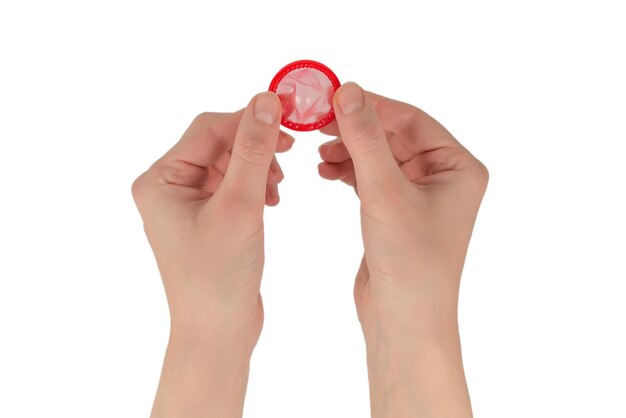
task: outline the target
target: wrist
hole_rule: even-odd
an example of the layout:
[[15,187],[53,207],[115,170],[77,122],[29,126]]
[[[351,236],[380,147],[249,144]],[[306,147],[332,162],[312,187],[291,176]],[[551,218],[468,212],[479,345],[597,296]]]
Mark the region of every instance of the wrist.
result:
[[371,405],[373,418],[393,417],[398,418],[419,416],[428,417],[452,416],[457,417],[471,417],[471,411],[462,362],[460,340],[457,330],[438,330],[417,335],[398,335],[394,337],[388,335],[367,339],[367,358]]
[[422,309],[410,306],[397,305],[390,309],[379,308],[366,310],[362,309],[359,313],[359,318],[367,345],[371,347],[383,343],[390,347],[398,346],[402,344],[416,344],[422,341],[428,341],[445,340],[452,341],[459,338],[458,318],[456,309]]
[[191,337],[178,335],[171,333],[169,339],[166,353],[166,357],[179,357],[184,358],[191,362],[206,366],[220,365],[224,368],[229,368],[234,370],[249,365],[254,346],[245,340],[251,339],[247,336],[243,337],[236,341],[229,337],[216,334],[211,336],[205,333]]
[[180,339],[174,336],[170,338],[164,361],[162,373],[152,413],[152,417],[186,416],[190,418],[210,416],[217,416],[227,418],[241,418],[249,373],[250,355],[247,348],[242,345],[232,345],[217,338],[212,340]]
[[263,321],[262,301],[258,297],[258,302],[239,306],[216,304],[206,304],[204,309],[191,309],[190,305],[185,310],[175,311],[170,306],[171,318],[170,336],[158,390],[153,409],[152,417],[184,416],[190,418],[211,416],[229,418],[240,418],[243,410],[251,354],[260,334]]
[[217,356],[233,355],[240,359],[250,358],[260,336],[262,325],[253,322],[242,324],[233,324],[229,327],[223,323],[206,322],[190,324],[187,320],[183,323],[172,320],[168,344],[168,350],[174,350],[178,352],[184,352]]
[[223,349],[231,350],[236,349],[250,356],[259,338],[263,326],[264,316],[261,296],[257,294],[255,299],[241,304],[210,302],[201,303],[199,307],[195,308],[188,306],[184,309],[174,309],[170,306],[171,323],[170,330],[170,346],[202,349],[206,351],[213,351]]

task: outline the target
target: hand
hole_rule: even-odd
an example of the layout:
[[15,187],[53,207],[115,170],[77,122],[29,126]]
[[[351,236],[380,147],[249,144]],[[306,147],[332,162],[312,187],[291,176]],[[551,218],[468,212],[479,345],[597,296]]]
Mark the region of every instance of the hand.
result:
[[259,289],[264,265],[263,226],[264,204],[275,205],[279,199],[277,184],[284,178],[273,153],[287,151],[293,143],[293,138],[279,131],[280,103],[274,93],[263,93],[256,96],[244,110],[230,114],[205,113],[196,118],[178,143],[133,183],[133,195],[143,219],[145,231],[156,258],[167,296],[171,317],[170,339],[152,416],[175,416],[196,417],[213,416],[230,417],[241,416],[250,356],[260,334],[263,321],[263,308]]
[[355,302],[367,344],[373,416],[463,417],[472,415],[462,369],[457,321],[457,304],[460,279],[466,253],[478,209],[488,181],[487,169],[464,148],[439,123],[417,108],[364,91],[354,83],[347,83],[338,90],[334,99],[337,121],[324,129],[324,133],[341,136],[321,146],[320,153],[324,162],[319,165],[320,175],[327,179],[339,179],[354,187],[361,201],[362,232],[365,252],[355,283]]

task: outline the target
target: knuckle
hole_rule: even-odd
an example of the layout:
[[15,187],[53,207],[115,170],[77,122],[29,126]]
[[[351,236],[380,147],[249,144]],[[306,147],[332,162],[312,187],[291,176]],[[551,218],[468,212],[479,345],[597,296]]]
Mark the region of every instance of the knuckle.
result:
[[474,158],[473,159],[470,170],[469,171],[470,175],[468,180],[472,186],[471,189],[479,193],[484,193],[485,189],[486,190],[489,179],[489,172],[486,166],[480,161]]
[[474,158],[473,164],[472,164],[474,176],[477,182],[482,183],[486,185],[489,179],[489,172],[486,166],[480,161]]
[[397,129],[401,132],[409,132],[417,125],[417,120],[421,112],[417,107],[410,105],[405,111],[400,114],[399,128]]
[[481,179],[485,185],[489,182],[490,174],[489,170],[488,169],[485,165],[485,164],[478,160],[477,159],[478,167],[478,171],[481,178]]
[[192,122],[192,125],[206,125],[211,123],[215,120],[216,116],[216,114],[211,112],[202,112],[195,117]]
[[140,203],[139,202],[144,194],[145,186],[145,174],[146,173],[142,174],[134,180],[131,186],[131,193],[136,203]]

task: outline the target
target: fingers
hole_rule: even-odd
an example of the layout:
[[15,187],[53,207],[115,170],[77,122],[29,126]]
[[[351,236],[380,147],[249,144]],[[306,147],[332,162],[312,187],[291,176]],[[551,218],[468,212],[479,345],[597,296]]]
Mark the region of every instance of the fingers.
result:
[[319,148],[319,153],[324,162],[318,164],[318,170],[321,177],[330,180],[339,180],[353,187],[356,187],[356,178],[354,172],[354,166],[351,160],[350,155],[340,138],[336,138],[323,144]]
[[340,163],[336,163],[332,164],[323,162],[318,165],[318,170],[321,177],[328,180],[340,180],[351,186],[356,186],[356,177],[354,171],[353,161],[349,159]]
[[276,206],[279,202],[280,199],[278,189],[278,185],[274,184],[267,184],[265,202],[266,205],[271,206]]
[[280,131],[276,149],[276,152],[280,153],[285,152],[291,149],[295,141],[295,139],[290,135],[282,131]]
[[436,120],[422,110],[412,105],[372,93],[367,93],[376,109],[385,130],[393,134],[401,137],[404,144],[414,153],[420,153],[447,146],[457,146],[459,145],[455,138]]
[[334,136],[338,136],[340,135],[339,128],[337,124],[337,120],[335,119],[328,124],[320,129],[320,132],[326,135]]
[[228,168],[221,187],[218,193],[222,193],[242,204],[255,206],[261,209],[270,193],[267,187],[268,173],[272,164],[279,137],[280,103],[277,96],[270,92],[265,92],[254,97],[243,113],[235,138]]
[[[365,92],[366,96],[370,99],[376,110],[383,128],[387,132],[394,154],[403,161],[410,159],[413,155],[439,148],[448,146],[453,147],[459,146],[458,141],[440,123],[425,112],[418,108],[409,104],[369,92]],[[328,135],[340,136],[336,120],[321,129],[321,132]]]
[[334,107],[336,111],[337,124],[341,133],[342,140],[351,157],[359,187],[360,195],[363,196],[362,189],[371,190],[376,192],[388,190],[405,179],[392,153],[384,130],[372,102],[362,89],[356,83],[345,83],[336,93],[334,97]]
[[[268,183],[274,184],[278,184],[284,179],[284,175],[282,171],[281,167],[276,158],[275,155],[272,160],[268,174]],[[213,166],[208,168],[215,168],[224,176],[227,170],[230,160],[231,153],[225,151],[215,162]]]
[[207,168],[215,164],[224,152],[228,150],[230,145],[228,138],[234,137],[241,115],[241,111],[236,113],[203,113],[199,115],[194,119],[181,138],[161,159],[161,161],[169,162],[174,161],[181,161],[199,167]]
[[283,179],[284,175],[280,166],[275,156],[271,159],[270,169],[268,174],[268,178],[267,180],[269,184],[276,184],[280,183]]
[[219,188],[223,180],[223,174],[218,169],[214,167],[210,167],[208,170],[208,176],[203,188],[211,195],[215,194]]
[[344,161],[350,158],[350,155],[341,138],[337,138],[321,145],[318,150],[322,159],[326,162],[331,163],[339,163]]
[[[206,112],[199,115],[194,119],[179,141],[165,155],[163,159],[183,161],[201,167],[207,168],[215,163],[225,151],[231,151],[236,132],[244,112],[242,110],[232,113],[212,113]],[[295,141],[293,137],[286,132],[280,131],[276,147],[276,152],[281,153],[291,149]]]
[[[218,190],[222,182],[230,161],[230,153],[225,152],[218,160],[215,164],[207,169],[207,173],[204,177],[203,189],[210,193],[211,197]],[[279,164],[274,156],[268,173],[267,184],[275,186],[272,192],[272,198],[270,198],[270,195],[266,196],[266,203],[271,206],[275,206],[270,202],[276,200],[276,205],[279,201],[273,197],[278,195],[278,189],[277,185],[285,178]]]

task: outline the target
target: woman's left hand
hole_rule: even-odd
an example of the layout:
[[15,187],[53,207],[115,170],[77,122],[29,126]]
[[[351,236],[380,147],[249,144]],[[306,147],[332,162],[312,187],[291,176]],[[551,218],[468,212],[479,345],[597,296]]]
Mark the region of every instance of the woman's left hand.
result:
[[245,393],[250,355],[259,337],[263,322],[263,308],[259,291],[264,263],[264,241],[263,218],[264,206],[278,204],[278,183],[284,178],[274,153],[291,149],[293,138],[279,131],[281,108],[279,100],[273,93],[262,93],[253,98],[245,110],[229,114],[203,113],[196,118],[178,143],[133,183],[133,195],[144,222],[145,231],[156,258],[167,296],[171,318],[171,333],[162,375],[152,416],[240,416]]

